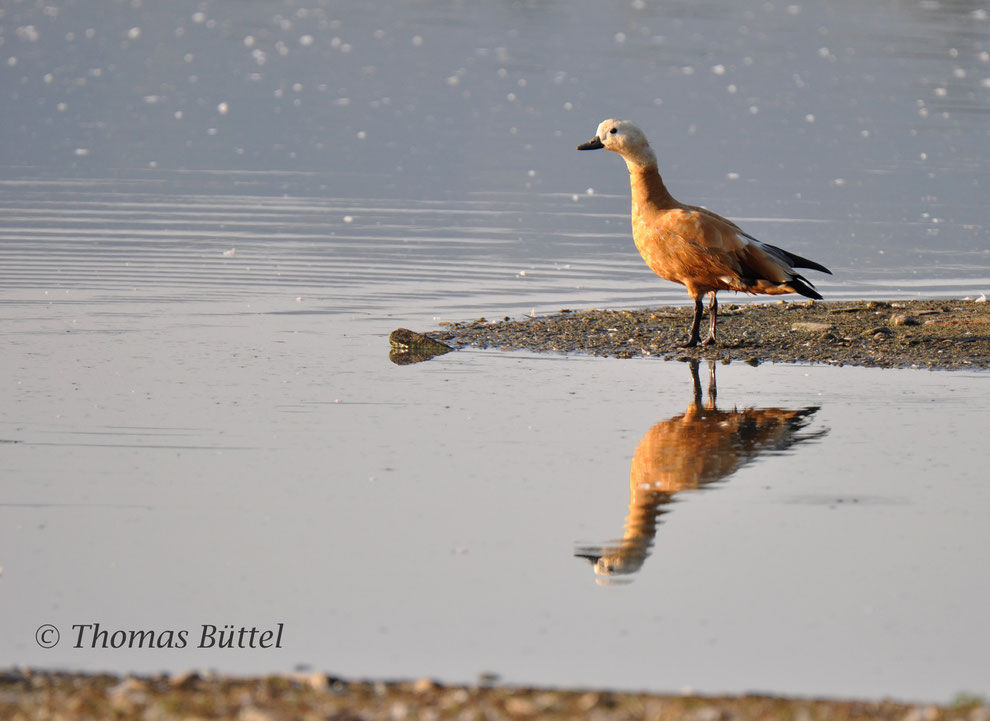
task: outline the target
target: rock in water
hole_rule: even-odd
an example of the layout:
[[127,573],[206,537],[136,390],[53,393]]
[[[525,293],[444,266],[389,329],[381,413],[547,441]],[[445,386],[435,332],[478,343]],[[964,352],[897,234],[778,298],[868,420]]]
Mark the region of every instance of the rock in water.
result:
[[453,348],[426,335],[403,328],[398,328],[389,335],[389,342],[392,348],[389,357],[392,362],[400,365],[404,365],[428,360],[438,355],[450,352]]

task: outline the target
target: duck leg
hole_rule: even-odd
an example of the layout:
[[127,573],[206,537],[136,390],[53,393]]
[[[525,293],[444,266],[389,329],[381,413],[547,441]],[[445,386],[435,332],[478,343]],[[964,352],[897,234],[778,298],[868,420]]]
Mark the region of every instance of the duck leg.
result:
[[709,358],[708,363],[709,378],[708,393],[708,404],[705,409],[716,410],[717,389],[715,361]]
[[700,327],[703,310],[703,303],[701,298],[696,298],[695,303],[694,314],[690,331],[689,341],[682,347],[686,348],[695,347],[698,345],[700,337]]
[[[716,343],[717,310],[718,306],[716,295],[716,291],[709,292],[710,298],[709,310],[710,314],[710,323],[708,337],[701,343],[704,345],[711,345]],[[701,300],[697,300],[698,308],[701,304]]]
[[699,376],[699,361],[696,359],[690,359],[688,363],[692,379],[694,399],[694,404],[696,408],[701,408],[703,397],[702,392],[702,388]]

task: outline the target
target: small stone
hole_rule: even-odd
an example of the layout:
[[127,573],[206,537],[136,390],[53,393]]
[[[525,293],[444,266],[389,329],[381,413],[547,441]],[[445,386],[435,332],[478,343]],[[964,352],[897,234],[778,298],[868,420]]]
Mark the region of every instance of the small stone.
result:
[[819,322],[796,322],[792,324],[791,329],[797,331],[826,331],[831,330],[833,326],[831,324]]
[[583,693],[577,700],[576,705],[577,709],[582,712],[587,712],[594,708],[599,703],[599,694],[594,692]]
[[694,712],[691,716],[695,721],[719,721],[721,714],[718,708],[711,706],[701,708]]
[[194,670],[187,670],[169,678],[169,685],[174,688],[183,689],[187,689],[200,679],[198,672]]
[[500,679],[500,675],[497,673],[489,671],[483,671],[478,674],[478,685],[483,686],[492,686],[498,683]]
[[537,710],[536,706],[530,699],[519,696],[511,696],[505,700],[505,710],[513,715],[522,716],[531,716],[535,714]]
[[247,706],[241,708],[236,717],[237,721],[274,721],[275,717],[268,711],[252,706]]
[[148,688],[146,683],[134,677],[128,676],[107,691],[109,696],[128,696],[135,693],[139,693],[144,691]]
[[315,691],[321,692],[325,692],[329,690],[332,680],[325,673],[319,672],[315,672],[304,677],[304,680],[307,686],[308,686]]
[[413,683],[412,690],[418,694],[422,694],[434,691],[440,688],[440,685],[433,680],[427,677],[422,677]]
[[921,324],[917,318],[903,313],[896,313],[891,316],[890,320],[890,324],[894,326],[912,326]]
[[447,699],[455,704],[463,705],[470,700],[470,693],[464,688],[453,689],[448,695]]
[[560,695],[555,692],[548,691],[539,694],[534,698],[534,702],[541,713],[559,709],[562,705],[562,701]]
[[148,687],[146,683],[133,677],[127,677],[107,691],[107,697],[112,708],[125,714],[132,711],[136,707],[146,704],[148,699],[147,693]]

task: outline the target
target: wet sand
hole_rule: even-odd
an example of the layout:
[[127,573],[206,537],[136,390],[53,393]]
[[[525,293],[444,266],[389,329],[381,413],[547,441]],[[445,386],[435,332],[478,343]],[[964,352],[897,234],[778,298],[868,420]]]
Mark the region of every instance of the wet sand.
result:
[[[480,319],[472,322],[447,324],[430,335],[453,346],[584,353],[622,358],[654,356],[670,360],[713,358],[726,362],[792,362],[879,367],[914,367],[936,369],[990,368],[990,304],[974,300],[934,300],[825,302],[803,301],[766,303],[724,304],[719,308],[718,345],[683,349],[693,310],[688,307],[661,307],[638,310],[562,310],[559,314],[516,321]],[[707,309],[702,332],[708,327]]]
[[245,721],[280,721],[284,719],[318,719],[334,721],[364,721],[414,719],[558,719],[707,721],[761,719],[793,719],[849,721],[861,719],[889,719],[893,721],[989,721],[990,707],[983,700],[961,698],[949,706],[920,705],[889,701],[862,701],[778,698],[766,696],[709,697],[612,692],[596,690],[568,690],[479,686],[443,686],[429,679],[406,682],[366,682],[341,680],[322,673],[240,679],[186,673],[174,676],[128,677],[13,670],[0,673],[0,717],[7,719],[100,719],[115,718],[186,719],[239,719]]

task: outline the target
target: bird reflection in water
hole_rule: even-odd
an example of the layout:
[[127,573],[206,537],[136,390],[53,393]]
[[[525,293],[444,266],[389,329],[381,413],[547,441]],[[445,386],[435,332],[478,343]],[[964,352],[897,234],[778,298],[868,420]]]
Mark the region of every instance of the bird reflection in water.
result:
[[820,407],[815,406],[794,410],[776,408],[717,410],[716,404],[715,362],[709,361],[708,401],[703,405],[698,361],[690,361],[694,398],[684,413],[653,425],[639,443],[631,463],[629,508],[623,538],[600,545],[580,545],[574,554],[593,563],[598,584],[607,585],[617,582],[616,576],[628,576],[639,571],[651,551],[660,516],[668,512],[675,495],[683,491],[695,490],[730,477],[739,469],[762,455],[783,452],[798,443],[822,437],[828,431],[802,432]]

